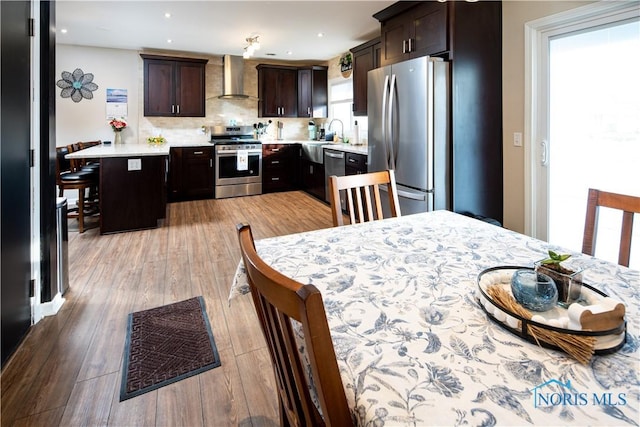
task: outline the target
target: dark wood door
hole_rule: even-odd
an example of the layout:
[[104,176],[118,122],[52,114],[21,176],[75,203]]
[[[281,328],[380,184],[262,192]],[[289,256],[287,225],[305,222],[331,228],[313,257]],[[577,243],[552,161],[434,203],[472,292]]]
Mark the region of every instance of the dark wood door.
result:
[[298,113],[300,117],[312,117],[312,94],[313,90],[312,69],[298,69]]
[[30,291],[31,287],[31,261],[30,257],[31,243],[30,228],[31,220],[30,197],[30,133],[31,125],[30,116],[31,110],[30,77],[30,47],[31,39],[27,31],[31,5],[31,1],[1,1],[0,6],[0,43],[1,83],[0,114],[2,118],[2,125],[0,133],[1,193],[2,212],[0,225],[1,247],[0,263],[1,271],[1,360],[3,366],[10,355],[14,352],[31,325]]
[[382,54],[380,66],[383,66],[399,62],[409,58],[407,50],[407,41],[411,34],[409,29],[412,24],[410,17],[403,14],[382,23],[381,34]]
[[141,54],[144,64],[143,68],[144,88],[144,116],[155,116],[205,117],[205,67],[208,60],[192,58],[177,58],[154,55]]
[[380,46],[381,46],[380,38],[376,38],[351,50],[353,57],[353,112],[354,116],[367,116],[367,93],[368,71],[379,67],[379,56],[381,52]]
[[298,98],[297,108],[298,112],[298,117],[309,118],[326,118],[328,111],[327,67],[323,66],[315,66],[307,68],[302,68],[298,70],[298,80],[297,84],[298,88],[297,94]]
[[190,147],[183,149],[182,188],[187,199],[204,198],[213,198],[214,194],[213,147]]
[[175,83],[174,62],[166,60],[144,60],[144,116],[170,116],[174,114],[175,110]]
[[447,4],[438,2],[426,2],[416,8],[412,15],[411,33],[410,57],[413,58],[441,53],[448,50],[447,23]]
[[205,117],[205,99],[203,95],[205,88],[205,65],[198,63],[194,64],[190,63],[176,62],[176,115],[184,117]]
[[325,199],[325,173],[323,164],[316,163],[303,158],[300,163],[301,187],[307,192],[324,201]]
[[278,86],[279,90],[278,92],[279,102],[282,108],[280,117],[297,117],[298,114],[297,109],[298,98],[297,97],[297,83],[298,75],[297,70],[290,70],[281,70],[279,74]]
[[275,117],[279,116],[278,87],[279,70],[274,68],[259,68],[259,113],[260,117]]
[[297,117],[298,93],[297,94],[298,82],[298,72],[295,67],[277,66],[266,66],[262,64],[257,66],[258,72],[258,90],[259,94],[258,109],[259,117]]

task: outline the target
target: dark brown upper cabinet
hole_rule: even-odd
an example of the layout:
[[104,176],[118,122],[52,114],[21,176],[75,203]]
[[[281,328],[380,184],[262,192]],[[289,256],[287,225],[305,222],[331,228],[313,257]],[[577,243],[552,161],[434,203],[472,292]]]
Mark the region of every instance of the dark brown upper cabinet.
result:
[[328,67],[324,66],[310,66],[298,69],[298,117],[311,118],[326,118],[328,113],[328,98],[327,73]]
[[208,60],[204,59],[182,58],[142,54],[144,65],[143,69],[144,79],[144,116],[199,117],[205,117],[205,67]]
[[259,96],[258,107],[258,117],[298,117],[298,94],[297,96],[298,71],[297,67],[259,64],[256,67],[258,71],[258,92]]
[[367,72],[380,66],[381,48],[380,36],[379,37],[351,49],[353,56],[353,116],[367,116]]
[[[381,66],[387,65],[413,58],[429,55],[441,54],[449,49],[448,40],[448,15],[447,3],[434,2],[399,2],[373,16],[382,22],[381,31],[381,39],[382,47]],[[398,14],[398,10],[405,9],[412,7]]]

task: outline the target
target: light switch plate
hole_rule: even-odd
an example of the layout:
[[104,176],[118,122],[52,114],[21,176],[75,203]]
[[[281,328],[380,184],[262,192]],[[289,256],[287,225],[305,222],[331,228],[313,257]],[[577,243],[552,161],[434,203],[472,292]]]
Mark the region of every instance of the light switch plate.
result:
[[522,137],[522,133],[520,132],[514,132],[513,137],[513,145],[517,147],[521,147],[523,146]]
[[128,171],[142,170],[141,163],[141,159],[137,158],[139,159],[128,159]]

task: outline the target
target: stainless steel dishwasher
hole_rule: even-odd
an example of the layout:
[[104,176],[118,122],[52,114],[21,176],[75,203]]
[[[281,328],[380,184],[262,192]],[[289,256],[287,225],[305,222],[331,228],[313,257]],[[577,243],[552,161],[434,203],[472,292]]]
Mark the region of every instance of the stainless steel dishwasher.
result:
[[[345,153],[342,151],[328,149],[324,149],[325,184],[325,200],[330,203],[329,176],[333,175],[340,176],[345,176]],[[340,200],[341,198],[341,206],[345,207],[345,196],[344,191],[341,191]]]

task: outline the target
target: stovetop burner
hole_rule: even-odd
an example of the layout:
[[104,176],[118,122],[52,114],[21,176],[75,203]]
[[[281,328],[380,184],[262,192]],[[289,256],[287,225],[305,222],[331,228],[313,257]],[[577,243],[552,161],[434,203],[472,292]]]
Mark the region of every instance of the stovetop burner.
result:
[[253,126],[213,126],[211,129],[211,143],[217,145],[261,144],[261,141],[255,139],[253,133]]

